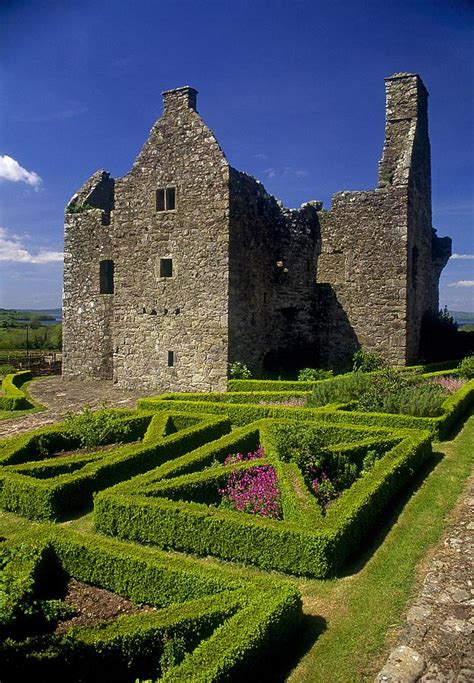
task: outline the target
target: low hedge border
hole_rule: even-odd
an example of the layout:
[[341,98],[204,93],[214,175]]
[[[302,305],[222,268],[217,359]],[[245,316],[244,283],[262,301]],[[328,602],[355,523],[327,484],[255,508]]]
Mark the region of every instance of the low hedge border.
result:
[[[267,569],[274,569],[294,574],[322,577],[333,575],[342,565],[347,556],[355,550],[383,510],[406,484],[432,451],[429,432],[409,431],[392,432],[368,427],[355,427],[349,423],[338,425],[318,424],[318,428],[335,439],[343,434],[350,435],[359,442],[364,439],[398,440],[370,470],[362,476],[330,506],[325,517],[317,514],[317,502],[306,497],[301,501],[285,487],[289,479],[279,479],[286,508],[295,507],[290,514],[291,521],[280,521],[238,512],[210,507],[202,503],[171,500],[166,494],[178,493],[179,486],[187,486],[187,493],[211,481],[215,488],[220,480],[232,467],[212,466],[212,459],[221,463],[226,454],[241,448],[242,438],[258,429],[259,440],[266,449],[268,460],[282,468],[268,432],[276,421],[264,420],[239,430],[176,461],[98,494],[95,501],[94,517],[96,528],[104,533],[139,542],[201,555],[212,554],[224,559],[251,563]],[[209,466],[207,470],[197,473],[188,471],[191,466]],[[173,481],[173,464],[180,476]],[[253,463],[246,463],[240,467],[248,467]],[[312,505],[314,514],[307,511]],[[188,474],[182,474],[187,465]]]
[[32,379],[31,372],[27,370],[6,375],[1,384],[3,393],[0,397],[0,409],[8,411],[25,410],[35,406],[28,398],[26,394],[21,388],[24,383]]
[[215,392],[199,393],[177,393],[170,392],[160,395],[160,399],[168,400],[201,401],[223,403],[250,404],[256,404],[268,402],[272,403],[284,401],[294,398],[304,400],[311,395],[311,391],[295,391],[290,390],[288,391],[248,391],[219,393]]
[[[287,582],[271,578],[253,579],[188,559],[174,557],[162,552],[61,529],[50,529],[25,536],[15,544],[20,548],[25,567],[15,566],[15,573],[30,578],[27,592],[22,597],[31,603],[31,598],[48,576],[57,576],[58,572],[118,593],[134,601],[153,605],[158,611],[119,617],[115,621],[91,627],[73,627],[64,635],[6,639],[0,647],[3,662],[2,680],[13,681],[26,676],[42,680],[97,679],[124,681],[134,677],[159,677],[164,681],[186,682],[190,680],[219,681],[255,668],[268,647],[286,638],[301,617],[301,601],[297,590]],[[11,611],[0,610],[0,622],[6,630],[15,626]],[[6,586],[6,603],[11,604],[10,596],[15,587],[13,583]],[[171,649],[176,640],[182,651]],[[18,589],[13,601],[18,600]]]
[[[308,381],[269,380],[259,379],[229,379],[227,385],[227,392],[236,392],[273,391],[277,392],[296,391],[311,391],[317,383],[331,381],[335,381],[352,373],[347,373],[324,379]],[[421,365],[399,367],[398,370],[405,372],[412,372],[418,374],[422,374],[438,372],[442,373],[457,367],[460,361],[448,361],[444,362]],[[381,371],[375,371],[368,374],[377,374]]]
[[310,420],[314,419],[355,424],[394,429],[427,429],[435,436],[441,439],[448,437],[474,404],[474,380],[470,380],[460,389],[446,398],[443,404],[443,414],[437,417],[418,417],[399,414],[358,412],[348,409],[348,404],[330,404],[317,408],[306,408],[286,406],[268,406],[253,404],[244,404],[224,403],[205,400],[189,400],[186,394],[182,394],[180,399],[170,399],[165,395],[138,400],[138,409],[153,410],[163,410],[172,409],[185,412],[190,411],[200,411],[204,413],[227,415],[233,424],[241,426],[266,417],[301,420]]
[[[67,448],[71,443],[65,424],[48,427],[5,441],[0,451],[0,508],[35,519],[59,521],[79,513],[92,504],[93,493],[155,467],[164,461],[181,455],[230,431],[230,421],[224,416],[216,417],[191,414],[185,415],[168,412],[161,415],[127,411],[110,411],[123,415],[123,419],[131,426],[130,440],[142,438],[139,443],[129,443],[104,452],[95,453],[93,448],[83,456],[74,455],[57,458],[46,458],[37,444],[46,443],[50,453]],[[72,447],[78,447],[73,439]]]

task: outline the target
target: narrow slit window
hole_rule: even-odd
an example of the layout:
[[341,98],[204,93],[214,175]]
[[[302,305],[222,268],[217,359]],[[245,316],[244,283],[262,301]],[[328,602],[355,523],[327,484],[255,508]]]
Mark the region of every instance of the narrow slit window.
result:
[[168,187],[166,188],[161,188],[156,190],[156,212],[172,211],[176,209],[176,187]]
[[160,261],[160,277],[171,278],[173,274],[173,262],[171,258],[161,258]]
[[100,262],[100,294],[114,294],[114,262],[111,260],[104,260]]
[[168,351],[168,367],[174,367],[174,351]]

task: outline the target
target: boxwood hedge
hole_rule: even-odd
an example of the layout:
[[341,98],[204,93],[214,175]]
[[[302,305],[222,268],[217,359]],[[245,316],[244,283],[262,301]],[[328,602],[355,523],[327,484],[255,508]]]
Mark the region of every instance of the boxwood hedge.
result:
[[[146,474],[102,492],[96,497],[94,515],[96,528],[105,533],[127,539],[201,555],[212,554],[225,559],[252,563],[267,569],[275,569],[296,574],[324,577],[336,572],[350,553],[354,551],[398,493],[406,487],[414,473],[431,453],[430,434],[425,431],[393,431],[345,424],[337,425],[313,421],[310,428],[317,430],[323,444],[347,458],[365,442],[367,449],[381,448],[380,458],[373,468],[365,473],[330,506],[324,518],[320,512],[313,496],[303,494],[294,477],[294,465],[280,461],[273,428],[281,421],[264,420],[240,429]],[[285,518],[281,521],[221,508],[215,505],[217,490],[234,467],[222,465],[227,454],[254,448],[259,443],[264,446],[267,458],[277,471]]]
[[[50,527],[7,544],[6,575],[23,579],[3,582],[6,608],[0,608],[0,627],[7,636],[0,646],[3,681],[32,680],[103,680],[126,681],[149,678],[178,682],[197,680],[213,682],[243,675],[257,666],[271,643],[273,647],[287,637],[301,616],[301,602],[297,589],[284,581],[271,578],[252,579],[195,561],[119,542]],[[52,587],[52,576],[56,594],[58,580],[70,577],[117,593],[135,602],[148,604],[152,609],[88,627],[71,627],[65,635],[38,633],[39,622],[28,618],[21,623],[21,616],[38,614],[47,601]]]
[[0,508],[21,514],[34,519],[62,520],[77,514],[91,506],[93,494],[97,491],[146,471],[167,460],[181,455],[230,431],[230,421],[225,417],[163,413],[120,411],[115,410],[129,426],[128,440],[136,443],[119,444],[111,450],[94,452],[93,448],[84,453],[49,457],[56,452],[78,448],[77,436],[71,435],[66,424],[53,425],[3,442],[0,451]]
[[[399,414],[357,412],[350,409],[350,404],[330,404],[317,408],[308,408],[279,405],[266,405],[252,402],[240,403],[217,401],[209,394],[166,394],[139,400],[137,406],[141,409],[160,411],[172,409],[186,412],[188,411],[227,415],[233,424],[241,426],[256,420],[268,417],[300,420],[304,421],[314,419],[363,425],[401,429],[426,429],[439,438],[446,438],[463,417],[474,405],[474,380],[471,380],[455,393],[447,397],[443,404],[443,414],[437,417],[417,417]],[[221,396],[232,397],[232,392]],[[270,394],[265,394],[271,403]],[[330,379],[323,382],[330,382],[336,380]],[[293,391],[289,395],[296,395]],[[248,396],[244,394],[246,402]]]
[[0,395],[0,409],[9,411],[24,410],[35,407],[34,405],[28,398],[26,394],[21,388],[22,384],[30,380],[32,376],[30,371],[22,371],[6,375],[2,382],[2,386],[3,395]]

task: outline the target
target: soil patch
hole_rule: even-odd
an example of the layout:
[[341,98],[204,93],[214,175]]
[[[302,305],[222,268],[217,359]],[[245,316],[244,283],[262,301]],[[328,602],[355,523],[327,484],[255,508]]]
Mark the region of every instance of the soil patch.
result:
[[123,597],[107,590],[95,587],[72,578],[67,583],[64,602],[73,608],[78,613],[74,617],[58,622],[55,633],[63,633],[74,626],[93,626],[101,622],[113,620],[122,615],[133,614],[152,611],[153,607],[146,605],[137,605]]

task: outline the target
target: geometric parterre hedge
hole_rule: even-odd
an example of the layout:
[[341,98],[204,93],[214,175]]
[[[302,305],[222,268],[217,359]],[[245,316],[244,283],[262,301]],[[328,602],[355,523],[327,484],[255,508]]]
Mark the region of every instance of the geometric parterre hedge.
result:
[[3,380],[1,386],[3,393],[0,397],[0,410],[6,410],[10,411],[19,410],[25,410],[35,407],[28,398],[25,392],[21,389],[21,385],[26,382],[32,379],[31,371],[21,371],[6,375]]
[[[133,443],[117,443],[115,448],[101,450],[92,448],[68,455],[61,455],[61,451],[70,451],[78,448],[78,437],[71,434],[65,424],[50,426],[3,441],[0,446],[0,509],[11,511],[34,519],[60,521],[84,511],[91,506],[94,493],[100,490],[153,468],[167,460],[181,455],[230,431],[230,421],[224,416],[206,416],[168,412],[160,413],[114,410],[110,411],[121,416],[119,422],[128,424],[126,440]],[[114,443],[114,433],[109,437],[109,445]]]
[[[350,553],[354,552],[388,508],[392,505],[431,452],[431,435],[426,431],[391,430],[348,424],[330,424],[316,418],[307,425],[322,448],[329,450],[332,457],[359,463],[368,451],[375,451],[378,459],[373,467],[365,472],[330,505],[325,516],[307,486],[297,465],[281,459],[281,430],[299,430],[295,421],[264,419],[237,429],[213,442],[166,463],[147,473],[103,491],[95,497],[94,520],[97,529],[112,536],[199,555],[214,555],[224,559],[251,563],[266,569],[273,569],[300,575],[323,577],[336,573]],[[233,470],[254,467],[255,461],[225,465],[224,460],[228,454],[253,451],[259,445],[264,446],[265,458],[258,461],[257,465],[271,465],[276,472],[282,507],[282,520],[220,507],[218,489],[224,485]]]
[[[2,544],[7,561],[3,574],[3,601],[0,610],[2,681],[130,681],[149,678],[170,682],[244,680],[271,647],[277,647],[292,630],[301,616],[301,601],[297,590],[286,582],[272,578],[254,579],[184,558],[173,557],[161,552],[53,527]],[[47,600],[57,594],[57,587],[70,577],[115,592],[138,604],[143,603],[152,609],[88,627],[72,626],[65,635],[41,631],[41,615]]]
[[[225,394],[186,394],[170,393],[139,400],[137,405],[141,409],[158,411],[171,409],[186,412],[198,412],[227,415],[234,425],[242,426],[256,420],[269,417],[291,419],[302,421],[317,419],[336,423],[341,422],[385,428],[428,430],[440,439],[446,438],[455,426],[474,404],[474,380],[470,380],[460,389],[446,398],[442,406],[444,412],[438,417],[418,417],[400,414],[357,412],[342,404],[330,404],[316,408],[281,405],[267,405],[274,401],[280,401],[291,396],[302,397],[303,393],[281,391],[277,393],[259,392],[229,392]],[[322,380],[328,382],[335,380]]]

